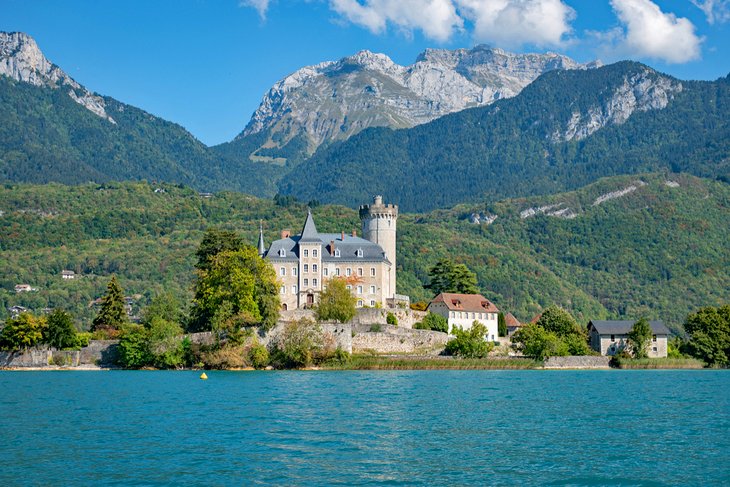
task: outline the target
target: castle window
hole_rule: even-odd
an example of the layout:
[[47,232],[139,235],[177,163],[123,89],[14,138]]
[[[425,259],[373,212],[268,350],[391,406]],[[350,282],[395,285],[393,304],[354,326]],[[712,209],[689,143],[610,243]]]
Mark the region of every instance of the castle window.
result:
[[313,273],[317,273],[318,271],[318,266],[317,264],[313,264],[312,267],[312,271]]
[[324,267],[326,268],[323,268],[323,276],[327,277],[328,275],[328,268]]
[[304,249],[303,251],[303,255],[304,257],[308,257],[309,256],[309,252],[308,249]]
[[340,276],[340,269],[338,268],[335,269],[335,274],[336,276]]
[[283,267],[281,267],[280,270],[280,274],[281,276],[285,276],[286,274],[286,269]]
[[346,268],[346,276],[350,277],[352,272],[351,268]]
[[351,291],[352,290],[352,286],[350,285],[346,285],[346,289]]
[[317,279],[313,279],[312,281],[312,285],[315,289],[318,285],[318,281]]
[[297,294],[297,287],[298,286],[294,285],[292,287],[292,294]]
[[318,251],[317,249],[313,249],[312,254],[312,256],[316,258],[317,256],[318,258]]
[[358,258],[362,258],[363,257],[363,253],[362,249],[357,249],[356,254]]
[[357,302],[357,306],[360,307],[364,306],[363,305],[363,301],[362,300],[358,300]]
[[309,280],[305,278],[303,281],[303,284],[306,288],[309,284]]
[[375,300],[371,300],[370,302],[370,306],[373,307],[375,307]]
[[371,285],[370,288],[370,294],[375,294],[376,292],[376,287],[373,285]]
[[657,340],[657,336],[655,335],[653,335],[652,340],[654,342],[658,341]]
[[304,273],[308,273],[309,272],[309,268],[308,264],[304,264],[303,267],[303,271]]
[[297,276],[297,267],[292,267],[292,276]]
[[286,286],[282,285],[280,288],[280,294],[285,294],[286,292]]
[[341,255],[340,249],[335,249],[334,256],[337,258],[339,258]]
[[278,253],[279,257],[286,257],[286,250],[284,249],[279,249]]
[[370,270],[370,274],[373,278],[376,274],[376,272],[375,267],[371,267]]
[[357,275],[359,276],[363,276],[363,268],[358,268],[357,271]]
[[358,287],[357,285],[357,294],[362,294],[363,292],[363,288],[360,284]]

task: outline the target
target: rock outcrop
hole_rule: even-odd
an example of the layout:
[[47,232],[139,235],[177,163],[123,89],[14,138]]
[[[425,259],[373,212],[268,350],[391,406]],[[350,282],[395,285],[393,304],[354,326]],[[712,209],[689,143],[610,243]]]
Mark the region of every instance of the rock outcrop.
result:
[[67,90],[68,94],[72,99],[98,116],[107,120],[111,123],[116,124],[113,118],[106,113],[104,99],[88,90],[69,76],[61,69],[46,58],[33,38],[26,34],[18,32],[0,32],[0,75],[5,75],[17,81],[34,85]]

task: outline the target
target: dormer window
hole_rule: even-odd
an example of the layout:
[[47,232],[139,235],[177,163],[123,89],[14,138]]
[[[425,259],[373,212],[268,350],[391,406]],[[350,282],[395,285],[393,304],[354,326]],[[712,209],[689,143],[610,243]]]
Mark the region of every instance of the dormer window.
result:
[[279,257],[286,257],[286,250],[282,248],[283,249],[279,249],[278,254]]
[[335,249],[334,256],[334,257],[338,258],[342,256],[341,255],[340,249]]
[[358,258],[362,258],[363,256],[363,251],[360,247],[356,252],[356,255]]

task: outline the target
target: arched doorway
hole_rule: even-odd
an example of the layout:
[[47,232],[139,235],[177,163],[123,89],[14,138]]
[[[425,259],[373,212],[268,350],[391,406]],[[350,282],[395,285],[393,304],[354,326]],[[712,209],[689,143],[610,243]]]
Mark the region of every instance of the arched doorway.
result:
[[312,293],[308,293],[306,296],[306,303],[307,307],[312,307],[314,304],[314,296]]
[[281,307],[283,311],[287,311],[288,309],[287,305],[285,302]]

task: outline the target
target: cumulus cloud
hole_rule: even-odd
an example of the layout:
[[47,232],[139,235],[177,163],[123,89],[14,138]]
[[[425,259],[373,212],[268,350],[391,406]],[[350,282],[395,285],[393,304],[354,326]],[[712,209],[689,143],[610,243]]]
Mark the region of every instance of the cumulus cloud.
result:
[[730,21],[730,0],[691,0],[693,4],[705,13],[708,23],[712,25],[716,22],[722,23]]
[[375,33],[385,32],[388,23],[408,32],[420,29],[427,37],[440,41],[446,41],[457,31],[463,27],[463,20],[457,13],[456,8],[452,0],[365,0],[363,4],[357,0],[331,0],[330,5],[333,10],[352,23],[360,25]]
[[654,3],[650,0],[611,0],[612,7],[623,27],[606,34],[612,40],[613,48],[617,54],[657,59],[670,63],[684,63],[700,57],[700,47],[703,39],[695,34],[695,26],[687,18],[677,18],[673,13],[665,13]]
[[575,11],[560,0],[456,0],[461,14],[474,23],[474,35],[477,40],[493,43],[507,47],[517,47],[527,43],[541,46],[559,46],[563,44],[567,35],[571,32],[570,22],[575,18]]
[[239,5],[246,7],[251,7],[257,10],[261,18],[264,19],[266,18],[266,14],[269,6],[270,0],[240,0]]
[[[561,0],[326,0],[333,11],[346,21],[365,28],[376,34],[384,33],[390,26],[410,35],[415,31],[420,31],[428,38],[442,42],[448,41],[456,33],[463,32],[468,24],[476,41],[493,43],[506,47],[517,47],[527,44],[542,46],[561,46],[571,30],[570,23],[575,18],[575,12]],[[240,5],[255,8],[264,19],[271,0],[241,0]]]

